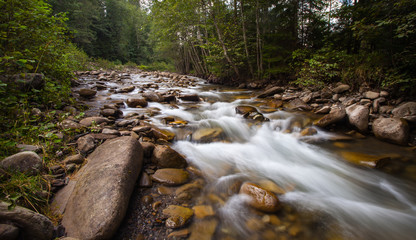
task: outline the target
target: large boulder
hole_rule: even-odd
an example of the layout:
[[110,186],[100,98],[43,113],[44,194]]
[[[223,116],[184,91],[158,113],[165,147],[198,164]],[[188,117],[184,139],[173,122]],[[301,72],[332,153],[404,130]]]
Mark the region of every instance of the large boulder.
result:
[[402,119],[398,118],[377,118],[373,123],[373,131],[375,136],[380,139],[397,144],[401,145],[405,145],[409,138],[409,127],[406,121]]
[[122,137],[109,140],[97,148],[88,158],[88,162],[75,177],[76,183],[66,205],[62,223],[66,230],[68,236],[83,239],[111,239],[118,228],[125,215],[128,205],[130,197],[141,170],[143,159],[143,152],[140,143],[132,137]]
[[0,239],[5,240],[17,240],[19,236],[19,229],[16,227],[12,225],[6,224],[0,224]]
[[257,98],[263,98],[267,97],[272,96],[275,94],[284,92],[286,90],[282,87],[281,87],[275,86],[277,87],[273,87],[266,90],[264,92],[257,96]]
[[253,183],[246,182],[241,186],[240,190],[240,194],[244,194],[249,196],[250,198],[249,204],[256,209],[265,212],[271,212],[269,213],[276,212],[280,207],[280,203],[277,197],[271,192]]
[[187,163],[184,157],[169,146],[165,145],[156,145],[153,151],[152,160],[153,164],[154,162],[158,167],[163,168],[182,168],[186,167]]
[[14,225],[19,227],[20,231],[19,235],[20,239],[43,240],[49,240],[53,238],[54,227],[51,221],[45,216],[25,208],[17,206],[11,210],[8,209],[9,204],[4,202],[0,202],[0,222],[10,222]]
[[416,102],[408,102],[403,104],[402,104],[392,110],[392,115],[393,113],[394,117],[401,118],[405,119],[410,122],[416,122]]
[[361,105],[355,104],[346,108],[346,115],[347,113],[349,123],[355,127],[361,132],[365,132],[369,129],[368,128],[369,110],[368,107]]
[[346,111],[344,107],[342,106],[334,106],[330,109],[332,110],[326,115],[314,122],[315,125],[319,127],[325,127],[331,124],[341,121],[345,118],[346,114]]
[[0,167],[4,169],[9,169],[13,171],[17,171],[31,175],[35,175],[39,173],[42,169],[42,159],[34,152],[29,151],[25,151],[13,155],[6,158],[0,162]]

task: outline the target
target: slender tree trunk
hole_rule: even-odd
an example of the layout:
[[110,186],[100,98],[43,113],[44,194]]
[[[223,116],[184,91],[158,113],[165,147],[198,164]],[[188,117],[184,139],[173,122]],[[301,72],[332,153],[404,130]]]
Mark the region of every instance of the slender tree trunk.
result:
[[252,78],[253,76],[254,78],[253,67],[251,63],[250,56],[248,48],[247,38],[246,33],[245,19],[244,10],[244,0],[241,0],[240,3],[241,4],[240,11],[241,18],[242,24],[243,38],[245,50],[246,57],[248,66],[249,66],[249,70]]
[[237,76],[238,80],[240,77],[239,72],[237,67],[229,56],[227,47],[226,46],[223,40],[223,37],[218,25],[218,23],[216,19],[215,14],[216,13],[212,12],[212,16],[214,25],[217,33],[218,39],[222,47],[224,56],[229,64],[230,64],[234,71]]
[[262,49],[262,45],[260,33],[260,15],[259,0],[257,0],[256,3],[256,41],[257,59],[257,75],[258,79],[260,79],[263,73],[263,68]]

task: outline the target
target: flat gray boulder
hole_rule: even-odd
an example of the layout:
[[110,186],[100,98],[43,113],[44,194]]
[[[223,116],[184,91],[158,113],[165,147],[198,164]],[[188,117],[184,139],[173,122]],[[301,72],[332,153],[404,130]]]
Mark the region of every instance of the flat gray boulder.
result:
[[0,162],[0,167],[6,170],[9,169],[13,171],[16,171],[29,174],[30,175],[35,175],[39,173],[42,169],[42,160],[35,152],[29,151],[25,151],[13,155],[6,158]]
[[19,227],[19,239],[44,240],[48,240],[52,239],[53,235],[54,227],[51,221],[45,216],[37,213],[31,210],[22,207],[16,206],[13,210],[8,210],[9,203],[4,202],[0,201],[0,222],[10,222],[14,225]]
[[[64,215],[62,221],[62,225],[66,228],[67,236],[86,240],[111,239],[117,230],[125,215],[128,205],[130,197],[141,170],[143,159],[143,151],[139,142],[132,137],[125,136],[110,140],[99,146],[88,158],[88,162],[75,177],[76,183],[64,209]],[[61,204],[65,204],[64,199]],[[62,208],[59,203],[55,203]]]

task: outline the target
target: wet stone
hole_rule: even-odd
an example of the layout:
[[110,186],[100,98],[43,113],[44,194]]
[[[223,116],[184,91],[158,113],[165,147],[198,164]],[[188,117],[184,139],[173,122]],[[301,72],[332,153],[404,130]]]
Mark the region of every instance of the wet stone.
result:
[[152,187],[152,181],[148,174],[144,172],[143,171],[139,180],[139,186],[142,187]]
[[278,198],[271,192],[253,183],[250,183],[246,182],[241,186],[240,190],[240,194],[245,194],[251,197],[251,199],[248,204],[258,210],[265,212],[275,212],[280,208],[280,204]]
[[181,168],[186,167],[187,164],[185,158],[174,150],[169,146],[165,145],[157,145],[154,149],[152,157],[152,162],[156,164],[160,167],[163,168]]
[[212,239],[218,224],[218,220],[214,219],[209,219],[211,220],[204,220],[196,222],[193,223],[191,227],[191,234],[189,238],[189,240],[210,240]]
[[152,175],[152,179],[157,182],[167,185],[171,186],[184,184],[185,183],[189,180],[189,173],[186,171],[182,169],[168,168],[162,168],[164,169],[159,169]]
[[188,237],[190,233],[190,231],[187,227],[186,229],[184,229],[176,231],[173,232],[168,235],[168,239],[171,239],[184,238]]
[[196,218],[198,219],[202,219],[210,216],[214,216],[215,214],[214,210],[213,210],[212,206],[208,205],[197,205],[199,206],[195,206],[192,208],[194,212]]
[[169,218],[166,221],[166,227],[171,228],[178,228],[184,226],[193,215],[193,210],[188,208],[176,205],[170,205],[165,209],[163,210],[163,214]]

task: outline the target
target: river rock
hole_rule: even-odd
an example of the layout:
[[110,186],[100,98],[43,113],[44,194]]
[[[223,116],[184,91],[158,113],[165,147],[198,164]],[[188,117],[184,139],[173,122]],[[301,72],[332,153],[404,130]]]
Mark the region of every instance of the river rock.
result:
[[166,227],[171,228],[178,228],[184,226],[193,215],[193,210],[189,208],[184,207],[177,205],[170,205],[165,209],[163,210],[163,214],[169,218],[166,221]]
[[169,146],[165,145],[156,145],[153,151],[152,160],[153,164],[154,162],[158,167],[165,168],[183,168],[187,165],[186,161],[184,157]]
[[82,88],[84,89],[80,89],[79,92],[80,96],[86,98],[91,98],[95,96],[97,92],[97,91],[90,89]]
[[205,128],[199,129],[193,133],[192,134],[192,139],[193,141],[206,143],[220,140],[219,137],[223,134],[223,130],[222,129],[217,127],[218,128]]
[[60,128],[65,130],[66,129],[72,129],[70,130],[80,129],[84,127],[84,126],[74,121],[67,119],[64,120],[59,124]]
[[314,122],[315,125],[319,127],[325,127],[329,125],[340,121],[344,119],[346,115],[345,107],[336,105],[332,107],[330,112],[326,115]]
[[164,169],[159,169],[152,175],[152,179],[157,182],[172,186],[176,185],[180,185],[186,183],[189,179],[189,173],[186,171],[182,169],[170,168],[162,168]]
[[6,224],[0,224],[0,239],[5,240],[18,240],[19,233],[19,229],[16,227],[12,225]]
[[358,165],[373,168],[380,168],[386,164],[391,158],[393,156],[389,155],[373,155],[362,153],[344,151],[340,153],[343,158],[349,162]]
[[85,154],[89,152],[95,148],[95,140],[93,136],[91,135],[85,135],[87,136],[80,137],[77,141],[77,148],[81,153]]
[[159,93],[153,92],[145,92],[147,93],[143,93],[143,96],[147,101],[152,102],[161,102],[163,99]]
[[324,106],[319,109],[315,111],[315,113],[320,114],[326,114],[330,112],[331,111],[331,107],[329,106]]
[[140,173],[143,159],[141,146],[139,142],[131,137],[120,137],[115,139],[107,141],[96,149],[88,158],[88,162],[75,177],[76,184],[72,192],[66,205],[65,212],[62,220],[62,224],[65,228],[68,236],[83,239],[111,239],[114,234],[117,230],[126,212],[131,194]]
[[143,108],[148,106],[148,101],[147,103],[146,99],[142,98],[128,98],[126,104],[130,107],[134,107],[132,108],[141,107]]
[[121,113],[117,111],[118,110],[110,109],[104,109],[99,113],[105,117],[116,117]]
[[339,94],[343,93],[349,90],[350,88],[350,86],[346,84],[341,84],[339,85],[335,88],[333,90],[334,93]]
[[235,109],[237,114],[238,114],[244,115],[249,113],[256,112],[257,114],[258,110],[255,107],[249,106],[237,106]]
[[125,93],[132,92],[135,88],[135,86],[127,86],[129,87],[125,87],[119,90],[118,92],[121,93]]
[[310,127],[303,129],[300,133],[300,134],[302,137],[315,135],[316,134],[318,133],[316,129],[311,127]]
[[312,108],[302,100],[300,98],[296,98],[292,100],[285,106],[289,109],[292,110],[306,111],[310,111]]
[[241,186],[240,190],[240,194],[245,194],[251,197],[251,199],[249,202],[250,206],[251,206],[258,210],[265,212],[275,212],[280,208],[280,204],[278,198],[271,192],[253,183],[246,182]]
[[179,98],[184,101],[188,101],[199,102],[200,100],[199,96],[196,94],[187,94],[185,95],[180,95]]
[[142,187],[152,187],[152,181],[150,177],[147,173],[144,172],[143,171],[139,180],[139,186]]
[[218,220],[214,219],[210,219],[208,220],[204,220],[196,222],[193,223],[191,227],[191,234],[189,238],[189,240],[212,240],[216,229],[218,225]]
[[65,158],[62,162],[64,164],[69,164],[73,163],[76,164],[81,164],[83,163],[85,159],[84,158],[81,154],[77,154],[75,155],[69,156]]
[[8,209],[9,204],[4,202],[0,201],[0,221],[10,222],[19,227],[20,230],[19,239],[44,240],[48,240],[52,239],[53,235],[54,227],[51,221],[45,216],[25,208],[17,206],[11,210]]
[[179,187],[175,190],[175,199],[179,202],[185,202],[189,200],[194,199],[200,192],[202,190],[204,181],[202,179],[198,179],[188,184],[185,184]]
[[106,128],[102,130],[102,134],[111,135],[115,135],[119,136],[120,134],[120,132],[118,130]]
[[93,125],[93,123],[99,125],[103,123],[108,123],[111,121],[107,118],[103,117],[89,117],[82,119],[80,122],[81,125],[88,127]]
[[402,104],[392,110],[392,115],[393,113],[394,117],[406,119],[407,121],[415,123],[416,121],[416,102],[408,102],[403,104]]
[[143,153],[145,158],[151,158],[154,150],[155,148],[155,144],[154,144],[150,142],[142,142],[141,144],[143,149]]
[[277,87],[273,87],[264,91],[264,92],[257,96],[257,98],[265,98],[271,96],[275,95],[273,94],[283,93],[285,90],[285,88],[276,86]]
[[35,175],[39,173],[42,169],[42,159],[34,152],[29,151],[25,151],[13,155],[6,158],[0,162],[0,167],[6,170],[10,169],[11,170],[29,174],[30,175]]
[[192,208],[194,212],[196,218],[198,219],[202,219],[207,217],[214,216],[215,214],[214,210],[213,210],[212,206],[208,205],[197,205]]
[[172,232],[168,235],[168,239],[182,239],[187,238],[190,233],[190,230],[188,228],[184,228],[186,229],[182,229],[177,231]]
[[43,150],[42,149],[40,146],[24,144],[17,144],[16,147],[18,148],[20,152],[28,151],[37,152],[35,153],[39,153]]
[[347,113],[349,123],[356,128],[361,132],[366,132],[368,129],[369,111],[368,107],[366,107],[362,105],[355,104],[346,108],[346,115]]
[[373,100],[378,98],[380,95],[380,93],[371,91],[368,91],[364,93],[363,97],[369,99]]
[[377,118],[373,123],[373,131],[375,136],[380,139],[397,144],[402,145],[406,145],[409,138],[409,127],[406,121],[399,118]]

